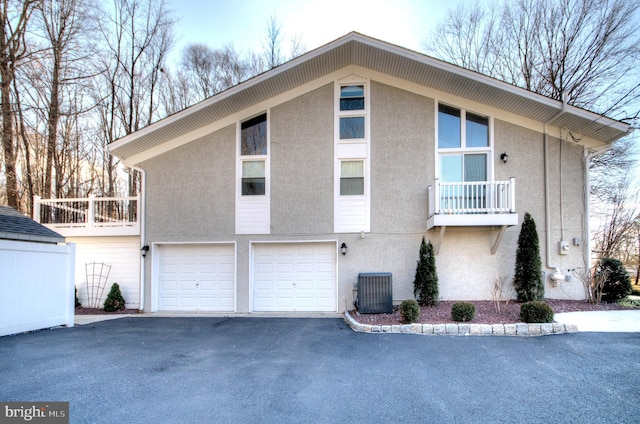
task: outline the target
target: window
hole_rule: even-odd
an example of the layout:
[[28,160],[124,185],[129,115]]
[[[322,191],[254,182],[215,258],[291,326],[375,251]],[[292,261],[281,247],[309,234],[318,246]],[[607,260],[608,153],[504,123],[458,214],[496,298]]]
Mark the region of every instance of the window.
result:
[[340,89],[340,111],[365,110],[364,93],[364,85],[350,85],[348,86],[342,86]]
[[340,161],[340,196],[351,195],[364,195],[364,161],[360,160],[356,161]]
[[351,139],[365,139],[365,117],[340,117],[340,140]]
[[263,113],[240,124],[240,132],[241,196],[248,196],[265,195],[266,191],[266,162],[268,150],[267,133],[267,114]]
[[370,89],[367,77],[351,74],[337,80],[334,89],[334,140],[335,144],[334,155],[334,232],[339,233],[370,231],[370,168],[371,163],[369,159],[370,149],[370,124],[369,101]]
[[252,155],[267,155],[267,118],[266,114],[263,114],[242,123],[241,124],[241,156]]
[[242,195],[265,195],[265,161],[242,161]]
[[488,160],[490,148],[489,131],[489,118],[446,105],[440,104],[438,108],[438,143],[440,178],[443,182],[488,181]]

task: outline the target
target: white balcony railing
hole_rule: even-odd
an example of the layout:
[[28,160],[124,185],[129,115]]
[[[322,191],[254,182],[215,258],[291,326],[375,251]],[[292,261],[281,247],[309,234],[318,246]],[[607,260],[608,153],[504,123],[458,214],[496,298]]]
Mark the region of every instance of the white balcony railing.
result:
[[139,197],[113,197],[97,198],[93,196],[85,198],[51,199],[42,199],[38,196],[34,196],[34,202],[33,219],[65,236],[100,235],[139,235],[140,230],[139,203]]
[[517,222],[515,203],[515,178],[505,181],[459,182],[442,182],[436,179],[434,185],[428,187],[429,195],[428,205],[429,217],[429,227],[441,225],[515,225],[511,222]]

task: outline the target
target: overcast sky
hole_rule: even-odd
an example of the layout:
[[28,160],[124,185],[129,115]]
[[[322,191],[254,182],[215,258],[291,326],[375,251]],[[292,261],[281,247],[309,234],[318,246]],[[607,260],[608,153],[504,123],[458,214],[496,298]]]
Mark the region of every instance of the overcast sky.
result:
[[[204,43],[213,48],[218,48],[230,43],[240,52],[261,51],[266,34],[267,23],[270,16],[275,16],[281,24],[287,49],[290,37],[298,36],[308,51],[334,40],[350,32],[354,31],[417,51],[422,51],[421,44],[429,29],[443,18],[449,8],[454,8],[461,0],[264,0],[173,0],[171,6],[178,21],[175,28],[177,43],[172,57],[178,57],[184,46],[192,42]],[[288,51],[284,49],[283,54],[287,55]]]

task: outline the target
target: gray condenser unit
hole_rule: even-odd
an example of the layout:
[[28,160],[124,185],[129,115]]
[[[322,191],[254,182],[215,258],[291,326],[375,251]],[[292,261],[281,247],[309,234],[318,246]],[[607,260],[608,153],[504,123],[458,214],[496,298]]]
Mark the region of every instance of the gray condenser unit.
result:
[[381,272],[379,273],[360,273],[358,279],[357,304],[357,308],[360,313],[393,313],[392,294],[392,274],[388,272]]

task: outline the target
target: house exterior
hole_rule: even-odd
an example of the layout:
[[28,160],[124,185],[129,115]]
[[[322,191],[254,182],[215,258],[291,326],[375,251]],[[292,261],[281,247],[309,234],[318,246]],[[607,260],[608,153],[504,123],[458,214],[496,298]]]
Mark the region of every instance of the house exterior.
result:
[[584,298],[581,283],[564,277],[588,262],[588,159],[628,133],[627,125],[429,57],[354,32],[113,143],[110,152],[144,174],[142,243],[150,247],[143,268],[142,300],[145,311],[286,312],[341,312],[352,309],[359,273],[391,272],[394,304],[413,297],[413,282],[422,236],[434,242],[441,299],[464,300],[491,299],[491,288],[497,276],[513,275],[517,239],[524,214],[528,211],[537,223],[548,298]]

